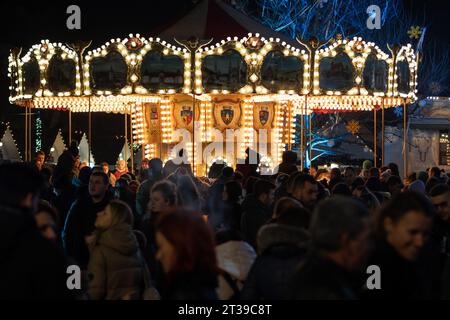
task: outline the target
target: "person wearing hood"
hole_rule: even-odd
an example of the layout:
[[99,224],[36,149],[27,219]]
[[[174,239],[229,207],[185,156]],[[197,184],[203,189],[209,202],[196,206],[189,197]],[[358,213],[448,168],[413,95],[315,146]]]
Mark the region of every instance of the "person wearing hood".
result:
[[292,279],[296,267],[305,257],[310,236],[307,230],[309,223],[309,213],[306,209],[299,207],[291,207],[283,212],[269,224],[262,227],[259,231],[257,241],[258,255],[248,275],[241,293],[241,299],[246,300],[286,300],[290,299],[289,285]]
[[140,251],[138,242],[132,229],[133,221],[133,215],[130,208],[125,202],[118,200],[113,200],[108,204],[104,210],[97,213],[95,224],[96,229],[93,235],[89,237],[87,241],[89,246],[90,256],[87,269],[89,278],[88,293],[89,298],[93,300],[135,300],[141,298],[146,281],[150,278],[149,272],[144,261]]
[[0,300],[10,299],[33,300],[66,300],[75,298],[74,293],[67,288],[67,272],[68,262],[62,251],[55,243],[44,238],[39,231],[33,216],[39,199],[39,191],[43,185],[43,179],[37,170],[24,163],[0,164],[0,296]]
[[254,250],[248,243],[244,241],[240,232],[235,229],[224,229],[216,233],[216,251],[218,266],[220,270],[219,280],[219,285],[217,289],[217,295],[220,300],[234,300],[238,299],[244,283],[246,281],[248,273],[256,257],[256,254]]

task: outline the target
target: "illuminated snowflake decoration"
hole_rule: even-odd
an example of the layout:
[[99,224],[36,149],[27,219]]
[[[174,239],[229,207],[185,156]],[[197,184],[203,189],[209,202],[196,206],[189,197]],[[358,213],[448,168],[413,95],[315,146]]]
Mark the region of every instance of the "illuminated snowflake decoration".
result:
[[395,116],[399,118],[403,116],[403,108],[400,106],[394,108],[394,112]]
[[442,88],[440,84],[438,82],[434,81],[430,83],[429,88],[431,94],[435,95],[439,94],[442,90]]
[[319,7],[321,8],[325,7],[323,6],[329,1],[327,0],[319,0],[318,3]]
[[360,125],[358,121],[354,120],[350,120],[346,126],[347,131],[354,135],[358,133],[360,129]]
[[411,26],[407,33],[411,39],[418,39],[420,36],[422,32],[420,27],[418,26]]

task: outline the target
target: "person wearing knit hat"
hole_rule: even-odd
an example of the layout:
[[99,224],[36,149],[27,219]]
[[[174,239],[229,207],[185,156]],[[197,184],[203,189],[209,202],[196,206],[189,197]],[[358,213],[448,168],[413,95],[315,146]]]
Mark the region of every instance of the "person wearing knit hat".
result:
[[370,169],[373,167],[372,162],[373,161],[367,160],[366,159],[363,163],[363,169],[369,170]]

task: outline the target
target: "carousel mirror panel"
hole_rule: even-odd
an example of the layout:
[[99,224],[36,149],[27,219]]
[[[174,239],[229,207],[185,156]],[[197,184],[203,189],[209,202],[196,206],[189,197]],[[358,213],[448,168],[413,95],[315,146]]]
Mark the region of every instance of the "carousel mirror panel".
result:
[[298,57],[290,56],[286,57],[282,52],[276,51],[270,51],[265,58],[261,68],[262,84],[268,89],[273,92],[277,92],[281,90],[300,90],[303,84],[303,70],[304,64]]
[[377,59],[376,54],[370,54],[367,58],[365,64],[363,75],[363,83],[365,88],[370,92],[386,92],[388,83],[388,65],[386,61]]
[[227,90],[233,92],[235,92],[247,84],[247,66],[242,56],[236,50],[229,50],[221,55],[209,55],[204,58],[202,64],[202,80],[203,86],[207,91],[218,90]]
[[24,83],[24,93],[33,95],[34,94],[38,91],[40,84],[40,71],[38,63],[35,57],[31,57],[30,61],[26,63],[22,66]]
[[319,69],[319,85],[322,90],[331,91],[343,91],[350,90],[354,85],[355,73],[355,69],[350,58],[346,53],[340,52],[334,57],[326,57],[320,60]]
[[98,57],[93,59],[90,66],[91,70],[91,88],[95,90],[108,90],[115,91],[119,90],[124,87],[127,83],[127,65],[124,59],[121,54],[115,51],[111,51],[104,57]]
[[65,92],[74,91],[76,86],[76,65],[75,61],[67,59],[66,60],[62,59],[60,55],[54,55],[49,63],[47,76],[48,80],[49,90],[55,93],[61,92]]
[[147,53],[143,59],[141,66],[141,85],[148,90],[155,91],[162,89],[170,89],[181,90],[183,86],[183,81],[184,65],[182,60],[180,57],[173,55],[164,55],[158,51],[152,51]]

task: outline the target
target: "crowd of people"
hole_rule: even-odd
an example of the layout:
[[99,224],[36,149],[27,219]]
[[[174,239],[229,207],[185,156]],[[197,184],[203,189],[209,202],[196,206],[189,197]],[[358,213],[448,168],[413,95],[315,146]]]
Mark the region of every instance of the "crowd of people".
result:
[[[259,175],[257,166],[247,162],[232,168],[220,163],[213,163],[207,178],[193,175],[190,164],[175,164],[171,159],[165,164],[158,158],[143,161],[136,175],[128,169],[126,160],[119,160],[114,171],[106,162],[94,167],[79,162],[78,147],[74,143],[60,157],[54,167],[45,164],[45,153],[39,152],[34,163],[0,164],[0,298],[119,300],[151,299],[156,300],[277,300],[300,299],[450,299],[450,180],[448,174],[436,167],[413,173],[402,179],[395,163],[376,169],[368,159],[359,167],[348,166],[326,170],[312,164],[310,168],[299,171],[295,152],[286,151],[274,175]],[[67,286],[68,265],[80,266],[82,286],[73,290]],[[375,288],[367,286],[367,266],[377,266],[381,273],[381,287]]]

